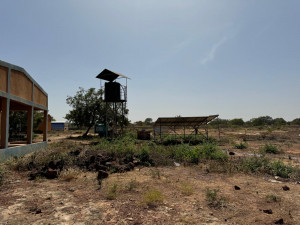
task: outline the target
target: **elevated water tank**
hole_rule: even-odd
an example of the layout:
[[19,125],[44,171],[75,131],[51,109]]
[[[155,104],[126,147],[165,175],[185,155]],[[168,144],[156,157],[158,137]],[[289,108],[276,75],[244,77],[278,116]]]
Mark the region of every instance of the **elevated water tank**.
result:
[[120,102],[121,100],[121,87],[120,83],[116,82],[106,82],[105,85],[105,101],[108,102]]

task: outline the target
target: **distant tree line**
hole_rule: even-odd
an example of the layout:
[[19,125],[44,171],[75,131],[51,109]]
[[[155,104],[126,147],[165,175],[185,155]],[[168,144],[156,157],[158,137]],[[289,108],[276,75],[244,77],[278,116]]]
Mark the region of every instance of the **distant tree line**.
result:
[[253,118],[248,121],[244,121],[244,120],[240,118],[231,119],[222,119],[218,118],[210,122],[209,125],[215,127],[219,125],[223,127],[241,126],[250,127],[256,127],[271,126],[275,126],[279,127],[285,125],[300,125],[300,118],[297,118],[291,121],[287,121],[282,118],[277,118],[273,119],[272,117],[268,116],[260,116],[262,117]]

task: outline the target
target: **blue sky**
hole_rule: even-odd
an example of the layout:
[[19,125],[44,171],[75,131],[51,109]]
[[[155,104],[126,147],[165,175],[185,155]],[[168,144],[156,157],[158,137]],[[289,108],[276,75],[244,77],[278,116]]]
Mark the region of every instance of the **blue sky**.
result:
[[105,68],[125,74],[131,78],[128,84],[128,96],[129,118],[132,122],[150,117],[155,120],[161,116],[201,116],[213,114],[219,114],[221,118],[242,118],[246,120],[255,117],[267,115],[291,120],[300,116],[300,0],[250,0],[246,1],[230,0],[159,0],[106,0],[53,0],[49,1],[33,0],[1,0],[0,29],[0,60],[24,67],[49,95],[49,112],[57,120],[62,120],[69,108],[65,101],[68,95],[73,97],[80,86],[86,89],[92,87],[99,88],[99,80],[94,77]]

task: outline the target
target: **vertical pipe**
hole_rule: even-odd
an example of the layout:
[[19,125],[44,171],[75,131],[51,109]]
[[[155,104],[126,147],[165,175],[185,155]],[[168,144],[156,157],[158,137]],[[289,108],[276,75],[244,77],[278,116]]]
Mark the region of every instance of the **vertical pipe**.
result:
[[27,115],[27,144],[32,144],[32,140],[33,128],[33,108],[31,105],[29,108],[28,106]]

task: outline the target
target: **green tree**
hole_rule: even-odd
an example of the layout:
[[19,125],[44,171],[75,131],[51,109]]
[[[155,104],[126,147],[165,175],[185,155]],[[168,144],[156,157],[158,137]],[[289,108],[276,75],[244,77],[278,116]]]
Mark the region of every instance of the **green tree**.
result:
[[144,122],[146,125],[151,125],[153,123],[153,119],[151,118],[146,118]]
[[254,118],[253,117],[250,121],[253,127],[254,126],[260,126],[271,125],[273,124],[273,120],[272,117],[268,116],[261,116],[263,117]]
[[277,126],[285,125],[287,122],[282,118],[276,118],[273,120],[273,124]]
[[[78,127],[86,127],[87,129],[83,136],[86,137],[90,129],[97,123],[107,124],[107,129],[114,126],[114,124],[123,128],[124,125],[128,125],[129,122],[126,116],[128,113],[128,109],[123,109],[122,103],[112,103],[102,104],[103,94],[103,89],[96,90],[93,87],[85,91],[81,86],[74,97],[68,96],[66,100],[67,104],[73,108],[66,114],[65,118],[69,121],[73,123]],[[124,115],[122,115],[121,111],[124,111]],[[106,106],[108,107],[106,111]],[[111,105],[114,104],[114,106]]]
[[65,118],[69,121],[73,123],[78,127],[86,127],[87,129],[83,136],[87,136],[88,133],[92,126],[98,121],[103,120],[104,116],[104,107],[100,104],[102,99],[103,92],[100,88],[97,92],[94,87],[87,90],[82,89],[84,88],[79,87],[79,91],[77,91],[76,95],[72,97],[68,96],[66,100],[67,104],[73,108],[66,114]]
[[243,126],[245,122],[244,123],[243,119],[239,118],[235,118],[235,119],[230,120],[230,124],[234,126]]
[[297,118],[292,121],[291,122],[292,125],[300,125],[300,118]]

